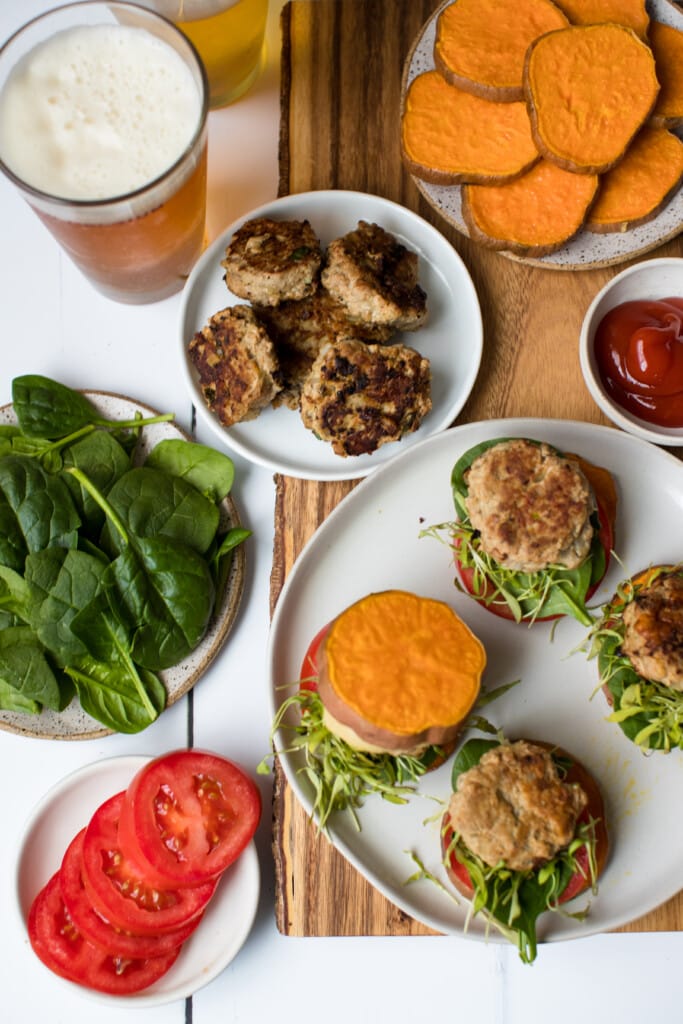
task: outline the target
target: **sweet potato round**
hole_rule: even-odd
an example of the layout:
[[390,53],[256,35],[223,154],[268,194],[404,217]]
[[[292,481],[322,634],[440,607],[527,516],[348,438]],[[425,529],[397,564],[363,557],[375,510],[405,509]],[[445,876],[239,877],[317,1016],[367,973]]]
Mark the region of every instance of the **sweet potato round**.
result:
[[319,655],[318,692],[326,709],[336,721],[353,730],[359,738],[375,747],[398,752],[432,744],[448,744],[455,738],[478,697],[486,655],[482,644],[448,604],[403,591],[393,590],[369,594],[346,609],[331,623]]
[[524,102],[502,103],[484,99],[450,84],[437,71],[429,71],[415,77],[407,91],[402,116],[402,152],[404,161],[410,172],[420,179],[442,185],[452,185],[464,182],[500,182],[514,178],[525,172],[540,158],[532,136],[530,120]]
[[484,98],[506,102],[523,100],[523,72],[525,53],[531,42],[543,34],[568,25],[568,20],[551,0],[485,0],[456,0],[441,12],[438,18],[434,54],[435,65],[448,82]]
[[622,159],[629,144],[653,111],[659,91],[653,53],[630,28],[611,23],[584,26],[574,26],[549,33],[532,43],[527,52],[524,71],[524,89],[536,144],[542,156],[561,167],[577,173],[595,174],[607,172]]
[[599,233],[623,231],[648,222],[658,214],[683,181],[683,141],[664,128],[644,127],[628,149],[622,161],[601,179],[599,192],[585,225],[588,230]]
[[539,257],[557,250],[581,229],[597,192],[599,179],[597,175],[580,175],[569,172],[548,161],[542,160],[523,176],[510,183],[492,186],[464,185],[462,191],[462,213],[471,238],[490,248],[507,251],[522,255]]

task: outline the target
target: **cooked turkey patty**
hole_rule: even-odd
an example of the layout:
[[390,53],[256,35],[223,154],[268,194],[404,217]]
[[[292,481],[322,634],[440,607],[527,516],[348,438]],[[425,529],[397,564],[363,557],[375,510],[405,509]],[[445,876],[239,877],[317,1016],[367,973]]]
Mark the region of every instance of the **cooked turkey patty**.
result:
[[512,870],[527,871],[545,863],[568,845],[574,836],[578,818],[589,801],[581,786],[562,782],[550,752],[525,740],[509,744],[502,744],[485,753],[477,765],[460,775],[448,809],[453,827],[471,850],[491,867],[502,861]]
[[317,290],[322,256],[320,242],[308,221],[279,221],[268,218],[255,218],[247,222],[236,232],[227,248],[221,264],[225,270],[225,283],[233,294],[262,306],[272,306],[284,301],[301,299],[311,295]]
[[188,354],[199,376],[199,384],[207,405],[225,427],[238,422],[256,417],[261,410],[270,403],[280,388],[278,364],[272,343],[265,329],[257,319],[251,307],[244,305],[225,308],[210,318],[206,326],[194,336],[189,346]]
[[398,440],[405,434],[416,430],[431,407],[431,378],[429,361],[411,348],[399,344],[385,346],[368,344],[356,339],[343,339],[324,347],[314,362],[301,392],[301,416],[304,424],[323,440],[330,442],[335,453],[342,456],[352,456],[371,453],[384,444]]
[[593,491],[577,463],[559,455],[549,446],[524,439],[513,439],[492,446],[475,460],[466,475],[468,494],[465,503],[472,526],[479,532],[482,549],[500,564],[515,571],[536,572],[556,563],[571,569],[578,567],[589,553],[593,535],[590,517],[595,506]]
[[426,295],[418,283],[418,256],[404,246],[391,234],[378,225],[360,221],[356,229],[330,243],[321,277],[322,283],[333,296],[345,306],[351,319],[364,322],[389,325],[398,330],[415,330],[424,324],[427,316]]
[[285,302],[273,307],[257,307],[257,314],[266,326],[275,346],[283,377],[283,389],[278,395],[274,404],[283,404],[296,410],[300,406],[301,389],[315,359],[324,345],[343,337],[356,337],[368,342],[386,342],[393,335],[393,328],[384,325],[354,324],[349,320],[345,307],[330,295],[324,288],[320,288],[315,295],[302,300]]
[[680,571],[660,575],[653,582],[639,590],[632,601],[624,609],[623,617],[625,630],[622,652],[628,657],[637,673],[646,679],[662,683],[677,691],[683,691],[683,576]]

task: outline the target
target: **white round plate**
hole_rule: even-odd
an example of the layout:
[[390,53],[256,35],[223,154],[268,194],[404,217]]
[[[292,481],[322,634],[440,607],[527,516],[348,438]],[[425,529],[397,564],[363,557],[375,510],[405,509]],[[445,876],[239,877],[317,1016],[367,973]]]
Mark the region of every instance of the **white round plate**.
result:
[[[237,614],[243,591],[245,574],[245,556],[244,545],[239,545],[235,550],[221,604],[215,611],[204,637],[194,650],[178,664],[160,672],[159,676],[167,690],[167,706],[171,706],[191,689],[208,668],[226,640]],[[62,713],[44,708],[38,716],[0,710],[0,729],[22,735],[51,739],[74,740],[98,738],[112,733],[84,712],[76,699]],[[112,419],[123,420],[133,419],[137,414],[148,417],[161,415],[158,411],[130,398],[111,393],[98,391],[84,391],[85,395],[102,414]],[[154,446],[162,440],[178,438],[191,440],[185,432],[170,421],[142,427],[134,458],[141,463]],[[221,528],[225,529],[241,525],[234,500],[229,494],[221,504]],[[0,408],[0,423],[17,423],[13,408],[11,404]]]
[[[114,996],[93,991],[52,975],[57,985],[66,985],[97,1001],[121,1008],[154,1006],[186,998],[211,981],[235,958],[250,932],[256,913],[260,889],[260,876],[257,852],[253,840],[239,858],[224,874],[198,928],[185,943],[178,958],[167,974],[145,990],[128,996]],[[151,758],[140,756],[126,756],[102,761],[84,767],[66,777],[53,788],[34,809],[27,823],[19,851],[16,874],[17,907],[24,933],[31,903],[40,890],[58,869],[69,842],[88,822],[92,814],[103,801],[125,789],[135,774]],[[26,941],[26,953],[33,958],[38,970],[48,970],[35,955]]]
[[[455,518],[450,482],[452,466],[471,446],[496,437],[522,436],[543,440],[612,471],[619,495],[614,559],[594,601],[597,606],[610,597],[621,579],[652,563],[677,561],[683,557],[680,524],[683,519],[683,463],[661,449],[611,427],[559,420],[513,419],[467,424],[431,438],[400,456],[356,487],[335,509],[310,540],[286,581],[274,613],[268,655],[272,712],[292,693],[307,646],[317,631],[348,605],[370,592],[396,587],[449,602],[484,644],[489,659],[482,684],[485,691],[520,679],[520,683],[481,712],[511,739],[522,737],[549,741],[567,748],[595,775],[604,793],[611,844],[610,858],[585,922],[549,912],[539,921],[539,941],[575,938],[609,930],[639,917],[676,893],[683,885],[683,817],[679,813],[683,752],[643,757],[615,724],[607,722],[608,707],[599,691],[596,664],[576,649],[586,638],[588,631],[573,619],[528,625],[500,619],[454,588],[455,573],[449,545],[419,532]],[[416,919],[439,932],[462,934],[469,906],[454,894],[440,861],[440,817],[450,793],[450,762],[421,779],[417,794],[401,807],[372,796],[359,812],[361,831],[356,830],[349,814],[335,813],[328,828],[333,845],[386,897]],[[297,754],[283,753],[279,756],[290,786],[309,813],[313,797]],[[405,883],[417,869],[407,851],[413,851],[446,890],[428,881]],[[466,936],[485,939],[485,925],[475,917]],[[277,749],[285,750],[292,735],[283,729],[277,736]]]
[[[646,253],[678,235],[683,227],[683,186],[652,221],[624,232],[596,233],[583,230],[556,252],[543,257],[526,257],[504,251],[500,254],[517,261],[540,267],[559,270],[578,270],[615,265]],[[469,231],[461,214],[461,186],[437,186],[414,177],[415,183],[430,205],[464,236],[469,237]],[[429,19],[419,34],[408,57],[404,73],[403,93],[418,74],[434,69],[433,52],[438,14],[453,0],[446,0]],[[652,19],[683,29],[683,13],[666,0],[651,0],[648,7]]]
[[[476,291],[463,261],[443,235],[416,214],[379,196],[347,191],[317,191],[283,197],[254,210],[231,225],[207,249],[191,273],[182,296],[179,336],[181,367],[199,418],[219,440],[251,461],[292,477],[319,480],[353,479],[363,477],[407,447],[451,425],[462,408],[474,384],[480,364],[483,341],[482,321]],[[371,455],[344,458],[336,455],[330,445],[317,439],[303,424],[298,413],[285,407],[264,409],[257,418],[225,429],[207,407],[197,383],[197,375],[187,356],[187,348],[195,333],[205,325],[209,317],[224,308],[244,302],[227,290],[220,261],[233,234],[247,220],[263,216],[279,219],[308,219],[323,245],[355,228],[360,219],[378,224],[419,255],[419,280],[427,295],[429,321],[421,330],[395,336],[430,359],[432,371],[432,410],[417,431],[398,442],[385,445]]]

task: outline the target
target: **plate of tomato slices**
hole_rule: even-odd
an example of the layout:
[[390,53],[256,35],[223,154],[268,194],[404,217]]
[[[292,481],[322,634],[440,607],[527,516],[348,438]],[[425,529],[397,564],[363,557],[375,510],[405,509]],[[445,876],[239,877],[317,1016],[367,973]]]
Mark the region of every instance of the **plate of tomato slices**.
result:
[[[252,928],[260,891],[259,865],[253,837],[261,815],[259,788],[237,764],[209,752],[183,749],[157,758],[128,756],[97,762],[72,773],[50,790],[30,816],[20,848],[16,880],[17,903],[22,925],[29,938],[28,953],[56,975],[92,998],[129,1006],[153,1006],[185,998],[215,978],[236,956]],[[163,869],[169,854],[152,822],[164,809],[159,806],[159,778],[164,778],[164,790],[175,795],[169,823],[171,845],[181,855],[172,859],[186,870],[182,882]],[[210,850],[199,838],[213,827],[215,842]],[[125,842],[118,822],[125,812],[128,822]],[[198,790],[188,793],[197,777],[203,780]],[[228,810],[220,824],[221,809]]]
[[[340,502],[303,549],[281,592],[272,621],[268,659],[276,750],[288,783],[308,814],[314,808],[317,793],[307,774],[306,752],[294,731],[302,720],[292,699],[316,670],[315,636],[344,609],[369,594],[394,588],[449,603],[482,643],[488,658],[481,685],[484,697],[500,691],[496,699],[475,709],[509,740],[523,738],[551,743],[570,751],[595,778],[604,796],[611,852],[587,918],[545,913],[539,923],[538,943],[571,939],[614,929],[652,910],[683,887],[683,820],[677,812],[682,764],[680,751],[643,757],[609,718],[610,708],[601,691],[597,659],[590,657],[590,626],[567,613],[550,621],[506,619],[467,592],[458,575],[449,525],[458,520],[452,477],[455,465],[475,447],[500,438],[530,438],[575,456],[610,474],[616,490],[612,556],[586,607],[595,620],[622,580],[647,565],[678,562],[682,556],[680,524],[683,513],[683,464],[667,452],[611,427],[562,420],[518,418],[469,423],[451,428],[416,445],[373,473]],[[453,891],[441,859],[440,813],[451,798],[453,759],[422,775],[404,804],[391,802],[374,793],[355,812],[334,810],[327,819],[326,831],[335,848],[376,888],[403,911],[438,932],[494,942],[500,937]],[[572,914],[590,901],[571,903]],[[633,869],[634,864],[648,864],[646,874]]]

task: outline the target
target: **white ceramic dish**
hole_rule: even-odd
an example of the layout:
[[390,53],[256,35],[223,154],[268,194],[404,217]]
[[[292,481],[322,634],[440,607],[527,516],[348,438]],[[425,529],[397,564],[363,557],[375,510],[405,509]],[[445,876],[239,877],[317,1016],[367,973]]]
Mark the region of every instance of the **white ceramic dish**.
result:
[[[119,1008],[150,1007],[186,998],[211,981],[235,958],[250,932],[257,909],[260,889],[260,871],[255,845],[252,841],[237,861],[225,872],[198,928],[185,943],[177,960],[167,974],[147,989],[129,996],[111,996],[79,986],[53,975],[56,987],[67,986],[94,1000]],[[27,822],[18,854],[16,876],[17,907],[24,933],[31,903],[41,888],[58,868],[68,844],[104,800],[126,788],[136,771],[151,758],[140,756],[127,756],[101,761],[84,767],[66,777],[50,790],[34,809]],[[25,953],[33,959],[36,970],[49,971],[34,954],[26,940]]]
[[[236,617],[243,591],[245,574],[245,556],[244,545],[236,547],[221,605],[215,611],[206,633],[199,645],[184,659],[176,665],[159,673],[168,693],[167,706],[171,706],[191,689],[207,669],[226,640]],[[0,729],[22,735],[51,739],[75,740],[101,737],[111,732],[83,711],[75,699],[62,713],[46,709],[36,716],[0,710]],[[132,419],[138,414],[144,417],[159,416],[158,411],[127,397],[100,391],[86,391],[85,395],[102,414],[117,420]],[[142,427],[136,451],[137,461],[142,461],[153,447],[162,440],[172,438],[190,439],[187,434],[169,421]],[[232,498],[229,494],[221,505],[221,528],[227,528],[240,525],[239,514]],[[16,418],[11,404],[0,408],[0,423],[16,423]]]
[[[483,334],[479,303],[469,273],[456,251],[436,229],[406,208],[377,196],[347,191],[317,191],[284,197],[250,212],[225,230],[204,253],[190,275],[182,297],[179,335],[181,367],[200,420],[212,431],[216,438],[251,461],[290,476],[317,480],[352,479],[363,477],[407,447],[449,426],[460,412],[475,382],[482,354]],[[265,409],[256,419],[224,428],[206,406],[194,370],[187,357],[187,347],[194,334],[204,326],[209,317],[224,308],[243,302],[226,289],[220,262],[230,238],[244,221],[261,216],[283,219],[308,219],[324,245],[355,227],[360,219],[377,223],[419,254],[419,280],[427,295],[429,322],[421,330],[403,335],[403,341],[429,358],[431,364],[433,409],[416,432],[395,443],[385,445],[371,455],[342,458],[305,428],[297,412],[284,407]]]
[[[679,234],[683,225],[683,188],[680,188],[661,212],[648,223],[624,232],[596,233],[583,230],[559,250],[544,257],[526,257],[507,252],[501,254],[516,261],[556,270],[580,270],[619,264],[650,251]],[[416,185],[432,207],[463,235],[469,238],[469,232],[462,215],[460,186],[438,186],[414,178]],[[436,32],[436,24],[439,12],[452,1],[446,0],[429,19],[417,37],[406,62],[403,85],[404,93],[414,76],[434,68],[433,50]],[[647,6],[652,19],[683,29],[683,12],[665,0],[652,0]]]
[[607,392],[600,378],[595,357],[594,344],[595,333],[603,317],[616,306],[627,301],[683,297],[683,258],[660,258],[639,263],[624,270],[607,283],[594,298],[585,315],[581,330],[579,343],[580,363],[586,385],[597,405],[609,419],[624,430],[648,441],[668,446],[683,446],[683,427],[661,427],[640,418],[618,405]]
[[[571,618],[530,627],[499,619],[453,588],[454,569],[447,544],[419,534],[425,527],[454,520],[449,474],[458,456],[480,441],[503,436],[526,436],[550,442],[562,450],[578,453],[613,472],[619,494],[615,558],[593,603],[607,601],[622,578],[653,562],[671,562],[682,558],[683,464],[662,450],[612,428],[571,421],[516,419],[475,423],[453,428],[411,449],[361,483],[338,506],[310,540],[287,579],[273,617],[268,657],[273,712],[292,691],[305,650],[315,633],[346,606],[371,591],[400,588],[450,602],[484,644],[489,659],[483,682],[485,690],[520,679],[520,683],[482,712],[510,738],[546,739],[572,751],[600,781],[606,801],[612,853],[585,923],[555,914],[544,915],[539,930],[540,941],[566,940],[608,930],[641,916],[683,887],[683,818],[678,814],[683,754],[643,757],[607,717],[607,704],[597,690],[597,666],[576,650],[588,632]],[[401,807],[371,797],[360,811],[361,832],[356,831],[349,814],[336,814],[330,822],[330,839],[339,851],[385,896],[415,918],[440,932],[462,934],[468,908],[427,880],[405,885],[415,869],[409,850],[451,891],[440,862],[439,827],[442,808],[450,793],[450,764],[422,778],[417,795]],[[296,755],[283,753],[280,759],[290,786],[309,812],[313,797]],[[466,935],[483,940],[485,927],[476,917]],[[286,748],[288,737],[285,730],[277,736],[278,750]]]

